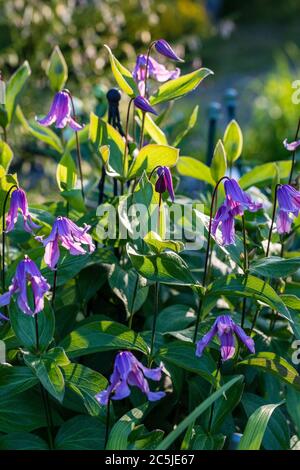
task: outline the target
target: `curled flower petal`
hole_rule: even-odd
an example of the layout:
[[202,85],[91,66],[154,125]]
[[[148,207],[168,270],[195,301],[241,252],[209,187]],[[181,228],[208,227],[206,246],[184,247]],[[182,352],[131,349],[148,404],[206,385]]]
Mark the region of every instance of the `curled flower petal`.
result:
[[49,113],[44,118],[40,119],[35,118],[39,124],[43,126],[48,127],[55,123],[56,128],[64,128],[68,126],[76,132],[82,129],[84,127],[77,123],[71,115],[72,111],[71,99],[69,93],[66,91],[60,91],[55,94],[53,101],[51,105]]
[[158,381],[161,377],[161,367],[154,369],[147,368],[139,361],[135,357],[130,351],[124,351],[117,354],[114,365],[114,369],[110,379],[110,383],[106,390],[100,392],[96,397],[100,404],[107,405],[109,399],[120,400],[126,397],[130,394],[130,386],[136,386],[146,395],[149,401],[157,401],[165,396],[165,392],[151,392],[147,378]]
[[155,187],[156,192],[160,193],[161,194],[165,192],[167,190],[171,198],[172,202],[174,202],[175,196],[173,186],[172,176],[170,171],[168,167],[164,166],[162,166],[157,169],[158,178],[156,182]]
[[7,233],[13,230],[17,221],[19,210],[23,219],[24,229],[28,232],[32,233],[36,229],[40,228],[40,226],[34,223],[31,216],[29,212],[27,199],[25,191],[20,188],[16,188],[12,193],[10,203],[10,207],[6,219],[6,231]]
[[157,52],[166,57],[172,60],[178,61],[180,62],[184,62],[175,52],[167,41],[163,39],[160,39],[155,42],[155,48],[157,51]]
[[144,112],[149,112],[154,114],[157,115],[157,113],[153,107],[152,107],[147,99],[141,96],[139,96],[134,99],[134,104],[136,107]]
[[283,142],[284,147],[289,151],[295,151],[300,145],[300,140],[295,141],[288,143],[287,139],[286,138]]

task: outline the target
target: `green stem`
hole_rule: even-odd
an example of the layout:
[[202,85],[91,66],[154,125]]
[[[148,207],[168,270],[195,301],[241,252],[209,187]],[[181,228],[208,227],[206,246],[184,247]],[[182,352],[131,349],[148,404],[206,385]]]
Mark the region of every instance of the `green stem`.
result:
[[149,360],[149,365],[150,367],[153,356],[154,347],[155,341],[156,325],[158,312],[159,292],[159,283],[157,280],[155,283],[155,299],[154,312],[152,328],[151,342]]
[[[242,219],[243,241],[244,253],[244,258],[243,262],[244,266],[244,274],[246,274],[248,270],[248,257],[246,241],[246,235],[245,222],[245,218],[243,214]],[[246,312],[246,299],[244,296],[242,310],[241,326],[243,329],[245,320]]]
[[131,309],[131,316],[130,314],[128,325],[129,329],[132,329],[132,324],[134,313],[134,308],[137,291],[139,282],[139,274],[137,274],[135,285],[134,289],[132,302]]
[[279,186],[281,186],[280,184],[276,184],[275,189],[274,200],[272,216],[271,224],[269,232],[267,248],[266,253],[266,257],[270,256],[269,255],[270,246],[272,234],[273,227],[275,218],[277,203],[277,191]]
[[126,178],[128,171],[128,135],[129,127],[130,111],[132,103],[134,98],[131,98],[128,105],[126,118],[125,133],[125,144],[123,158],[123,173]]
[[109,436],[110,420],[110,413],[111,399],[109,395],[108,400],[106,412],[106,425],[105,434],[104,449],[106,449],[107,444]]
[[[289,183],[290,185],[292,181],[294,166],[295,166],[295,162],[296,148],[292,153],[292,160],[291,169],[289,177]],[[299,133],[300,129],[300,118],[299,118],[296,132],[294,141],[298,140]]]
[[[210,214],[208,231],[207,246],[206,250],[205,261],[202,284],[204,288],[206,287],[208,264],[210,250],[211,236],[212,223],[215,198],[218,190],[219,184],[225,179],[230,179],[226,176],[223,176],[216,184],[214,189],[213,191],[211,203],[210,208]],[[198,330],[200,321],[200,317],[202,306],[202,299],[200,299],[198,310],[195,327],[193,339],[194,344],[195,343],[197,338]]]
[[5,217],[6,211],[6,205],[9,197],[13,189],[18,189],[18,185],[12,185],[6,194],[3,205],[2,216],[2,285],[3,293],[5,290],[5,250],[6,234],[5,232],[6,228],[6,221]]
[[56,292],[57,282],[58,270],[57,265],[54,270],[53,285],[52,290],[52,294],[51,305],[53,309],[54,307]]
[[[209,423],[208,428],[208,432],[212,431],[211,430],[212,422],[213,417],[214,409],[215,402],[214,401],[212,405],[211,405]],[[216,375],[216,380],[217,378],[221,368],[222,363],[221,354],[219,356],[217,368]],[[209,395],[211,395],[213,392],[214,388],[215,388],[213,384],[212,383]]]

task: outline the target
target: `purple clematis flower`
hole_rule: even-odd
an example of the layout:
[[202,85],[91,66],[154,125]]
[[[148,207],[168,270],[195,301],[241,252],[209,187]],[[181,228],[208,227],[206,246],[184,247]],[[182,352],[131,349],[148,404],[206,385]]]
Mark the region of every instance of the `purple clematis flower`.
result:
[[235,237],[234,216],[243,215],[245,210],[253,212],[259,210],[262,206],[262,204],[253,202],[249,196],[241,189],[236,180],[228,178],[225,182],[224,185],[226,197],[224,202],[217,211],[212,223],[212,234],[215,235],[219,225],[221,225],[222,239],[222,245],[229,245],[235,243]]
[[[9,305],[12,296],[17,293],[18,295],[17,302],[19,307],[24,313],[32,316],[43,310],[44,306],[44,295],[50,290],[50,286],[47,281],[42,275],[35,263],[25,254],[24,260],[17,265],[16,271],[11,284],[7,292],[0,296],[0,307]],[[30,306],[27,294],[27,283],[30,282],[33,295],[33,307]]]
[[147,99],[141,96],[138,96],[133,100],[136,107],[145,113],[148,112],[152,113],[156,115],[157,115],[157,113],[153,107],[152,107]]
[[157,170],[157,172],[158,178],[156,182],[155,187],[156,192],[160,193],[161,194],[165,192],[167,190],[173,203],[175,198],[171,173],[168,167],[164,166],[160,166]]
[[95,250],[95,246],[92,241],[92,237],[87,232],[91,227],[85,224],[83,228],[79,227],[72,221],[66,217],[59,216],[54,223],[50,234],[47,238],[43,239],[43,237],[35,237],[38,241],[42,242],[45,247],[44,261],[52,270],[56,269],[60,254],[58,241],[60,241],[61,245],[65,248],[73,255],[82,255],[86,253],[86,250],[81,245],[88,245],[90,254]]
[[159,400],[165,396],[165,392],[151,392],[148,383],[147,378],[158,382],[161,378],[162,372],[162,368],[160,367],[153,369],[147,368],[139,361],[135,357],[130,351],[124,351],[117,354],[115,361],[113,373],[110,378],[110,384],[107,389],[96,395],[96,398],[101,405],[107,405],[110,399],[116,400],[120,400],[130,395],[130,390],[129,386],[136,386],[144,393],[145,393],[149,401],[155,401]]
[[23,219],[24,227],[25,231],[32,233],[33,230],[41,227],[34,223],[29,212],[27,199],[26,194],[23,189],[19,188],[13,191],[11,196],[10,207],[6,219],[6,232],[9,232],[13,230],[17,221],[18,217],[18,212],[20,209]]
[[68,125],[75,131],[79,131],[84,128],[76,122],[71,116],[72,112],[72,108],[71,99],[69,95],[66,91],[61,91],[56,93],[49,112],[45,118],[41,119],[36,119],[39,124],[46,127],[50,126],[55,123],[55,128],[64,128]]
[[170,45],[167,41],[163,39],[160,39],[155,42],[155,48],[157,51],[157,52],[166,57],[172,60],[178,61],[180,62],[184,62],[174,51]]
[[289,151],[295,151],[300,145],[300,140],[295,141],[290,143],[289,144],[286,138],[283,142],[284,147]]
[[[149,56],[148,63],[148,69],[147,78],[155,79],[159,82],[164,82],[168,80],[178,78],[180,74],[180,69],[176,68],[175,70],[169,71],[164,65],[160,64],[155,60]],[[147,56],[142,54],[138,55],[135,67],[133,72],[133,76],[138,86],[141,95],[144,96],[145,94],[145,84],[146,74]]]
[[255,346],[254,342],[252,338],[246,335],[245,331],[239,326],[235,323],[229,315],[222,315],[217,317],[212,327],[207,334],[203,336],[201,340],[197,342],[196,347],[196,355],[200,357],[204,350],[215,335],[218,335],[221,345],[221,357],[223,361],[228,360],[234,356],[235,352],[235,347],[234,334],[238,337],[250,351],[251,353],[255,353]]
[[290,185],[286,184],[278,187],[277,192],[278,205],[279,209],[277,216],[276,224],[277,228],[279,234],[289,233],[291,229],[291,225],[294,217],[298,216],[300,209],[300,192]]

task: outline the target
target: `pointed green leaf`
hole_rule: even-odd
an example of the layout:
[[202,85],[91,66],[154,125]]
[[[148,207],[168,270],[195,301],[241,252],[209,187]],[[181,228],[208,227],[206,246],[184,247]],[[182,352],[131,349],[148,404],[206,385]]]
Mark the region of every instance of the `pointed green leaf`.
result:
[[55,93],[63,89],[68,78],[68,68],[66,62],[62,53],[59,46],[55,46],[50,58],[46,73],[49,79],[51,88]]

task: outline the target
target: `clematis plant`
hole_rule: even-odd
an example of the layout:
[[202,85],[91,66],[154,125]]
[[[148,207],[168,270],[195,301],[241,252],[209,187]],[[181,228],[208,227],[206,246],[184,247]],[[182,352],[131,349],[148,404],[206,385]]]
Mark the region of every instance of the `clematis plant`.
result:
[[[24,258],[17,266],[15,274],[9,287],[8,291],[0,296],[0,307],[7,306],[10,302],[13,295],[17,293],[17,303],[19,307],[24,313],[32,316],[42,311],[44,307],[44,295],[50,290],[50,286],[47,281],[42,275],[35,263],[26,254]],[[33,297],[33,306],[30,305],[27,292],[27,287],[28,281],[31,285]]]
[[17,221],[19,212],[20,210],[23,220],[24,230],[31,233],[36,229],[40,228],[40,226],[34,223],[31,216],[29,212],[27,199],[25,191],[20,188],[16,188],[12,193],[10,203],[10,207],[6,219],[6,232],[9,232],[13,230]]
[[287,139],[286,138],[283,142],[284,147],[289,151],[294,152],[300,145],[300,140],[298,140],[288,143]]
[[138,96],[133,100],[135,107],[139,109],[144,112],[144,113],[149,112],[153,114],[157,115],[157,113],[153,107],[152,107],[147,99],[142,96]]
[[87,245],[91,254],[95,250],[95,246],[93,243],[91,235],[87,233],[91,227],[85,223],[83,227],[78,226],[67,217],[58,216],[54,223],[50,235],[44,239],[43,237],[35,237],[38,241],[42,242],[45,247],[45,251],[44,260],[48,267],[53,270],[56,269],[60,254],[59,247],[59,243],[73,255],[82,255],[87,253],[86,249],[81,245]]
[[157,52],[166,57],[172,60],[180,62],[184,62],[175,52],[170,45],[165,39],[160,39],[155,41],[154,46]]
[[130,351],[124,351],[117,354],[114,365],[114,369],[110,379],[110,384],[107,389],[96,395],[96,398],[101,405],[107,405],[110,399],[117,400],[121,400],[130,395],[131,392],[129,386],[136,386],[146,395],[149,401],[155,401],[159,400],[165,396],[165,392],[151,392],[149,386],[147,379],[158,381],[161,379],[162,371],[162,367],[151,369],[146,367],[139,361],[135,357]]
[[300,192],[296,190],[293,186],[287,184],[278,186],[277,190],[278,208],[279,208],[276,221],[277,230],[279,234],[290,233],[291,227],[294,217],[298,216],[300,209]]
[[168,191],[170,197],[172,201],[173,202],[174,202],[175,196],[173,186],[172,176],[169,168],[165,166],[161,166],[157,168],[157,172],[158,178],[155,185],[155,191],[161,194],[167,191]]
[[169,71],[163,64],[158,63],[154,58],[148,57],[148,68],[147,65],[147,56],[143,54],[139,54],[137,58],[135,67],[133,71],[133,76],[138,86],[141,95],[144,96],[145,94],[145,87],[146,69],[147,71],[147,77],[155,80],[159,82],[164,82],[173,79],[178,78],[180,74],[180,70],[178,67],[174,70]]
[[221,346],[220,350],[221,354],[222,362],[230,359],[234,356],[235,352],[235,341],[234,336],[236,335],[243,344],[248,348],[251,353],[255,353],[255,345],[253,339],[247,335],[243,329],[235,323],[229,315],[222,315],[217,317],[212,327],[206,335],[204,335],[202,339],[196,343],[196,355],[200,358],[204,350],[208,345],[214,336],[218,336],[220,340]]
[[219,208],[212,222],[212,234],[215,235],[219,226],[221,226],[222,240],[222,245],[229,245],[235,243],[235,227],[234,220],[236,216],[243,215],[245,210],[252,212],[255,212],[261,208],[263,204],[253,202],[248,194],[242,190],[236,180],[232,178],[227,178],[224,184],[226,197],[224,203]]
[[79,131],[84,128],[74,120],[71,115],[72,113],[72,107],[71,98],[68,92],[63,90],[56,93],[55,95],[48,114],[44,118],[40,119],[35,118],[39,124],[46,127],[50,126],[54,123],[56,128],[64,128],[68,126],[75,131]]

